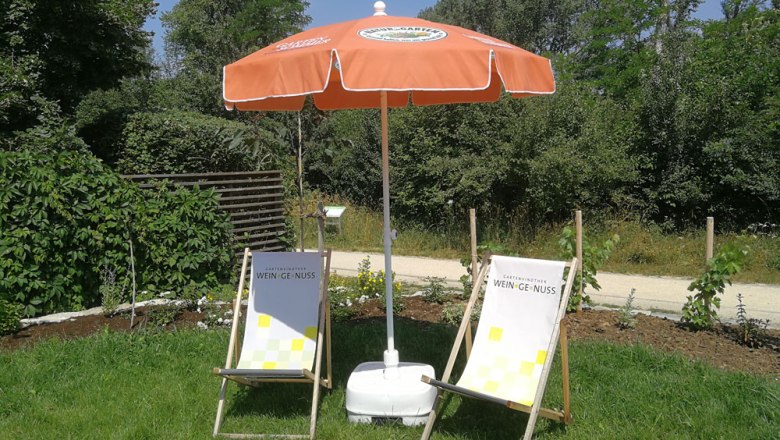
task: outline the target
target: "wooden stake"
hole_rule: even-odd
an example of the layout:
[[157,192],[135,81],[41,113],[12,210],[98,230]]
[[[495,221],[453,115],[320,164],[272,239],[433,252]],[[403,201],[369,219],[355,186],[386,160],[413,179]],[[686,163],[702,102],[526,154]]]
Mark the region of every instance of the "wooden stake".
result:
[[577,260],[580,264],[578,266],[579,283],[577,293],[579,300],[577,307],[577,311],[579,314],[582,310],[583,290],[583,282],[584,284],[583,275],[583,239],[582,216],[581,210],[577,210],[575,213],[576,245],[576,255]]

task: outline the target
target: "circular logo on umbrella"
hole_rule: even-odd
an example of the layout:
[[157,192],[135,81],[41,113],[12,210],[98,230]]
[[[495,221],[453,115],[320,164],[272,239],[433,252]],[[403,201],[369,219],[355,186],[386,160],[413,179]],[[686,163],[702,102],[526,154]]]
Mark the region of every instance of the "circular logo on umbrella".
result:
[[373,40],[393,42],[428,42],[442,39],[447,36],[447,32],[439,29],[426,27],[402,26],[393,26],[389,27],[370,28],[361,30],[358,33],[361,37]]

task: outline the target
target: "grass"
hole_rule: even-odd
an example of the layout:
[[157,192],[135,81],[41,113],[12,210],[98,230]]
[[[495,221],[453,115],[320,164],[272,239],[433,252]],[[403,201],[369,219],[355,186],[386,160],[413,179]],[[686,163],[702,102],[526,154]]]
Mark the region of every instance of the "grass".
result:
[[[599,244],[614,234],[620,235],[620,241],[602,271],[633,274],[690,277],[698,276],[703,268],[705,249],[705,229],[672,235],[663,233],[659,228],[621,220],[607,221],[593,227],[585,221],[585,237],[593,244]],[[463,215],[463,224],[454,226],[448,231],[431,231],[420,227],[400,228],[398,238],[393,244],[393,254],[455,259],[469,256],[468,217]],[[340,198],[326,197],[326,203],[349,206],[342,219],[342,234],[329,226],[325,242],[332,248],[345,251],[382,253],[382,214],[359,206],[353,206]],[[734,243],[749,249],[745,267],[732,279],[737,282],[780,284],[780,237],[773,237],[728,233],[715,236],[715,250],[726,243]],[[484,220],[477,217],[480,243],[492,242],[502,244],[525,256],[539,258],[559,258],[558,240],[564,224],[557,224],[542,228],[530,239],[522,224],[481,224]],[[316,225],[308,220],[305,231],[306,247],[316,248]],[[310,211],[314,209],[313,199],[309,201]]]
[[[81,439],[210,439],[220,381],[209,373],[211,368],[224,362],[228,330],[174,332],[126,334],[105,331],[87,338],[63,342],[56,340],[41,343],[31,348],[0,353],[0,439],[76,438]],[[780,386],[775,379],[721,371],[704,364],[634,346],[619,346],[601,342],[577,342],[570,345],[573,424],[566,428],[540,418],[535,431],[539,439],[627,439],[631,438],[776,439],[780,430]],[[381,359],[385,336],[384,319],[335,323],[333,336],[334,390],[323,394],[319,412],[318,439],[418,439],[422,428],[348,424],[344,408],[346,380],[351,370],[361,361]],[[242,390],[230,385],[224,430],[228,432],[306,432],[311,388],[303,385],[268,384],[259,389]],[[527,416],[497,406],[456,397],[449,398],[434,432],[435,439],[500,439],[521,437]],[[431,363],[440,375],[456,328],[399,319],[395,327],[402,359]],[[559,408],[561,400],[560,367],[555,363],[545,399],[546,405]]]

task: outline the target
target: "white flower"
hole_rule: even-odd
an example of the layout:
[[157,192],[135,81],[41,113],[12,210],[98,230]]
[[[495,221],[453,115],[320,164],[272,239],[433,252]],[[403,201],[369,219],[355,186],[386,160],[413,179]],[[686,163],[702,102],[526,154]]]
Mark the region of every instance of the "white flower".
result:
[[208,329],[208,327],[204,322],[200,321],[197,322],[197,327],[204,330]]

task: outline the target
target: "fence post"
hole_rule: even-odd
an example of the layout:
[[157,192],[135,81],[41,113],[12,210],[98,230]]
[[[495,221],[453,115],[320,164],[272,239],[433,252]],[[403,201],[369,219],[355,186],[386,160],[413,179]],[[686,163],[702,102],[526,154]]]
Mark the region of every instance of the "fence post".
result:
[[707,217],[706,224],[706,247],[705,264],[711,259],[713,258],[714,252],[714,217]]
[[577,311],[578,313],[582,311],[583,288],[583,242],[582,219],[582,214],[581,210],[576,210],[575,213],[576,246],[576,257],[579,264],[577,269],[579,277],[579,283],[577,293],[580,300],[577,305]]
[[[714,249],[714,217],[707,217],[706,226],[706,237],[705,260],[705,269],[706,271],[708,261],[713,257]],[[705,307],[707,310],[711,310],[710,301],[709,297],[705,297],[704,300]]]

